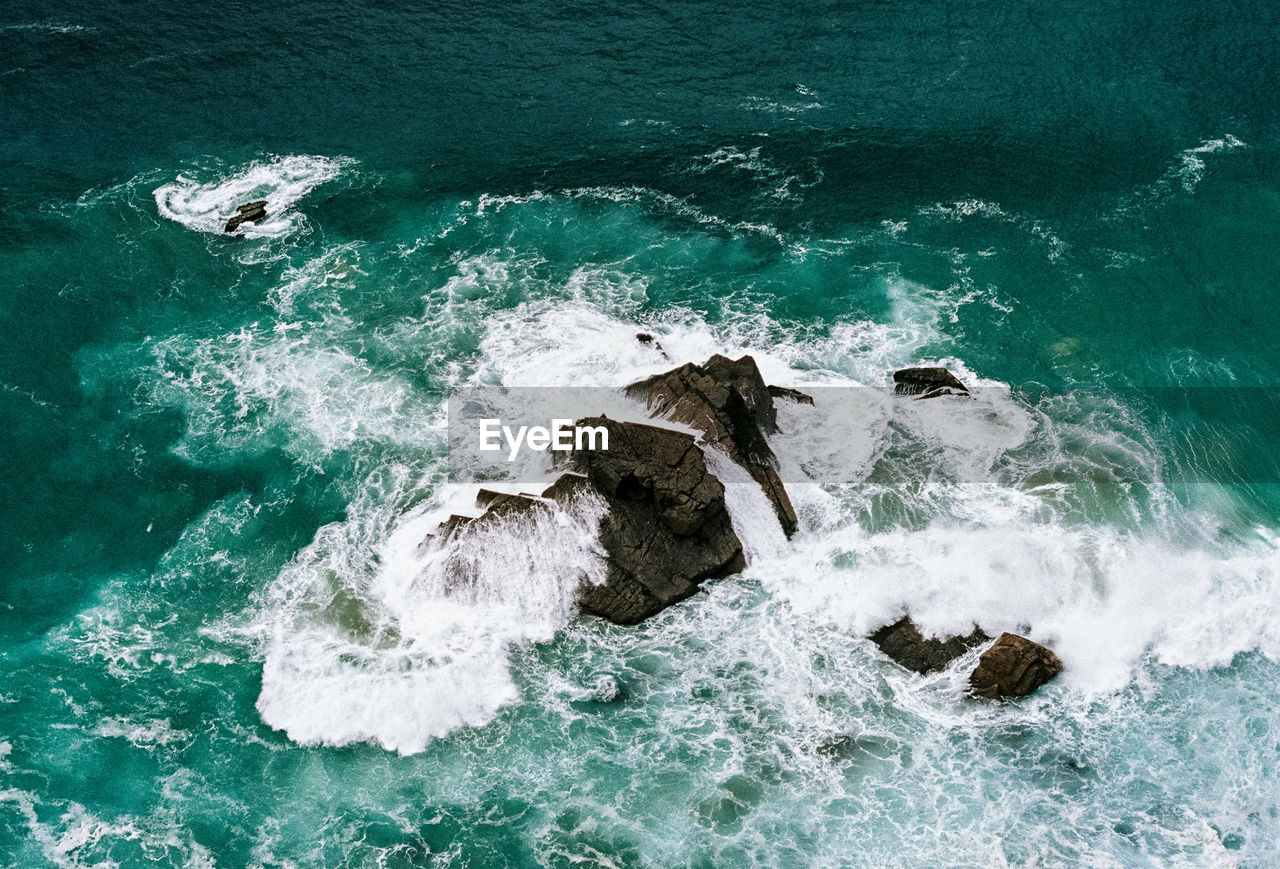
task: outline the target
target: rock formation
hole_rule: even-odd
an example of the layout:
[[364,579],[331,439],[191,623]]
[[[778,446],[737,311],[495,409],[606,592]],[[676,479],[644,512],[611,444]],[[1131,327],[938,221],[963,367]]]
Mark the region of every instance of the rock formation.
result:
[[644,400],[653,415],[688,425],[700,431],[708,445],[721,451],[747,470],[760,485],[773,506],[786,536],[791,536],[797,528],[797,517],[776,469],[776,459],[764,435],[777,431],[776,412],[771,395],[752,357],[744,356],[736,361],[716,354],[703,365],[688,363],[671,371],[651,377],[627,387],[627,394]]
[[[724,499],[724,486],[707,469],[701,452],[692,435],[661,428],[594,417],[578,421],[578,425],[603,426],[609,431],[609,449],[586,449],[574,452],[573,465],[610,508],[599,529],[599,540],[608,557],[607,581],[601,586],[583,584],[578,599],[583,609],[621,624],[634,624],[695,593],[703,580],[735,573],[746,567],[741,543],[734,532]],[[581,484],[558,481],[547,491]]]
[[[1052,651],[1023,637],[1005,632],[981,654],[978,665],[970,676],[971,693],[975,696],[996,699],[1026,696],[1061,673],[1062,663]],[[902,666],[921,674],[926,674],[944,669],[953,661],[969,651],[990,641],[990,637],[978,626],[967,636],[953,636],[942,638],[925,638],[908,616],[873,632],[869,638],[887,656]]]
[[[619,624],[635,624],[696,593],[704,580],[732,575],[746,566],[743,546],[732,527],[723,484],[708,468],[698,440],[688,432],[597,416],[578,419],[575,426],[605,428],[609,443],[574,449],[569,459],[570,468],[537,496],[480,489],[475,503],[486,511],[478,517],[450,515],[434,536],[442,544],[461,529],[507,519],[532,518],[570,507],[581,495],[603,498],[606,509],[595,530],[606,559],[605,581],[598,586],[584,578],[577,591],[580,609]],[[766,385],[750,355],[734,361],[718,354],[701,366],[690,363],[629,386],[628,394],[644,399],[652,413],[698,430],[705,445],[722,451],[759,481],[788,536],[796,529],[796,516],[778,474],[766,434],[777,430],[775,398],[813,404],[812,397],[795,390]],[[969,680],[973,696],[999,699],[1024,696],[1060,674],[1062,663],[1052,651],[1020,636],[1004,633],[983,652]],[[991,639],[978,625],[966,636],[925,637],[908,616],[873,632],[869,637],[892,661],[923,675],[941,670]],[[969,393],[962,383],[944,368],[913,368],[894,373],[898,393],[922,398]]]
[[953,636],[944,638],[924,637],[909,617],[903,617],[896,622],[885,626],[872,633],[869,638],[884,654],[902,666],[921,674],[926,674],[944,669],[950,663],[970,650],[990,640],[989,636],[975,625],[973,630],[968,636]]
[[266,208],[267,200],[261,200],[240,205],[236,208],[238,213],[229,219],[223,230],[227,233],[232,233],[243,223],[256,223],[267,216]]
[[780,398],[792,401],[801,404],[814,405],[814,400],[812,396],[799,390],[772,385],[767,387],[770,396],[776,399]]
[[895,394],[925,399],[946,395],[970,395],[967,387],[947,369],[942,367],[913,367],[896,371],[893,376],[895,387]]
[[1054,678],[1062,671],[1062,662],[1051,650],[1026,638],[1006,632],[1001,635],[992,646],[982,653],[977,667],[970,676],[970,686],[974,695],[991,699],[1001,699],[1026,696]]
[[643,332],[637,332],[636,337],[637,341],[644,346],[653,348],[661,355],[664,360],[669,358],[662,346],[651,333]]

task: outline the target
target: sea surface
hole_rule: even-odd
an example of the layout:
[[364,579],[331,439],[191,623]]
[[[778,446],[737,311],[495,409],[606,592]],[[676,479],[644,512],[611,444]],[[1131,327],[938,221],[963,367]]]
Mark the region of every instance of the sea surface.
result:
[[[156,0],[6,0],[0,11],[0,867],[413,867],[1280,866],[1280,358],[1280,9],[1272,2],[706,2],[169,3]],[[789,542],[741,477],[728,496],[751,566],[636,628],[576,616],[572,580],[600,566],[591,541],[557,527],[489,542],[467,594],[452,593],[425,538],[439,515],[474,494],[448,476],[446,399],[458,387],[615,386],[715,353],[754,355],[769,382],[849,397],[883,388],[904,364],[944,364],[981,391],[975,404],[835,401],[870,449],[827,462],[790,405],[775,441],[802,524]],[[1067,669],[1034,697],[1000,706],[964,699],[965,666],[921,678],[885,660],[864,636],[908,611],[930,633],[1017,630],[1056,649]],[[271,216],[233,239],[220,230],[237,203],[265,197]],[[634,339],[652,332],[670,359]]]

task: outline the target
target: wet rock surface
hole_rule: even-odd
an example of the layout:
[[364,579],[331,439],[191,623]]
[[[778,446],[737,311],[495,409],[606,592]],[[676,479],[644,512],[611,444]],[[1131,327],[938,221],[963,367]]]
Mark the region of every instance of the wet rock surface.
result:
[[872,633],[869,638],[884,654],[902,666],[921,674],[926,674],[944,669],[954,660],[972,649],[989,641],[990,637],[976,625],[968,636],[952,636],[943,638],[925,637],[909,617],[903,617],[896,622],[885,626]]
[[787,536],[791,536],[798,526],[796,514],[776,469],[776,459],[765,436],[778,430],[772,395],[751,355],[734,360],[717,354],[702,365],[687,363],[671,371],[648,378],[627,387],[627,395],[644,400],[652,415],[688,425],[701,432],[708,445],[723,452],[748,471],[764,490]]
[[266,206],[267,200],[260,200],[237,206],[237,214],[230,218],[224,228],[225,233],[233,233],[242,223],[256,223],[267,216]]
[[814,400],[812,396],[799,390],[791,388],[769,385],[767,389],[770,396],[775,399],[780,399],[792,401],[801,404],[814,405]]
[[896,395],[911,396],[921,399],[933,398],[945,395],[969,395],[969,390],[958,378],[947,369],[942,367],[913,367],[896,371],[893,376]]
[[970,687],[975,696],[998,700],[1026,696],[1058,676],[1064,667],[1057,655],[1047,648],[1024,637],[1006,632],[1001,635],[992,646],[982,653],[977,667],[970,677]]
[[621,624],[634,624],[695,593],[702,581],[740,571],[746,565],[741,543],[734,532],[725,502],[723,484],[707,470],[701,451],[691,435],[657,427],[596,417],[579,420],[578,425],[602,426],[609,431],[609,449],[579,450],[573,454],[573,464],[608,505],[608,513],[600,523],[599,540],[608,557],[607,581],[601,586],[583,584],[578,600],[583,609]]

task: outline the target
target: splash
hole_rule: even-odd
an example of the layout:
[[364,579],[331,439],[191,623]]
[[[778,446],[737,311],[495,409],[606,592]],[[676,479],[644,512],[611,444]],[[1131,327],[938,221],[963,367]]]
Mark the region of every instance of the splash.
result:
[[267,201],[267,218],[257,223],[241,225],[239,232],[250,238],[275,238],[290,234],[302,225],[302,216],[291,210],[301,199],[317,186],[335,179],[353,161],[319,156],[289,156],[266,162],[257,162],[228,177],[205,183],[183,176],[172,183],[161,186],[153,192],[160,215],[200,232],[220,234],[239,204],[263,198]]

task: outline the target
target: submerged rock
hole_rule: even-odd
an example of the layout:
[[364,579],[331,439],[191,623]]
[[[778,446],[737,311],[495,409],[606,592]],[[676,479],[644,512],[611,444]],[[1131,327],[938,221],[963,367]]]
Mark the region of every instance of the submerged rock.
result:
[[586,449],[575,451],[572,462],[609,507],[600,524],[599,540],[609,560],[604,585],[583,584],[578,595],[582,609],[620,624],[634,624],[697,592],[700,582],[740,571],[746,566],[742,546],[733,529],[725,503],[723,485],[708,470],[692,435],[657,427],[596,417],[579,420],[577,425],[604,426],[609,432],[609,449]]
[[942,367],[913,367],[896,371],[893,376],[895,387],[895,395],[914,396],[920,399],[932,398],[944,395],[970,395],[967,387],[947,369]]
[[760,485],[771,503],[786,535],[791,536],[797,528],[796,514],[776,469],[776,458],[766,440],[766,434],[777,431],[776,413],[772,397],[751,355],[733,361],[722,355],[715,355],[702,365],[690,363],[631,385],[626,394],[644,399],[652,414],[688,425],[702,432],[708,445],[721,451],[747,470]]
[[980,656],[979,663],[970,678],[970,687],[975,696],[997,699],[1026,696],[1053,679],[1062,672],[1062,662],[1051,650],[1026,638],[1006,632],[1000,635],[996,642]]
[[977,625],[969,635],[941,638],[925,637],[909,617],[904,617],[895,622],[879,629],[868,637],[883,653],[898,664],[923,675],[944,669],[954,660],[974,648],[990,640],[989,636]]
[[637,332],[636,337],[637,341],[644,346],[651,347],[659,352],[664,360],[669,358],[662,346],[655,338],[652,334],[645,332]]
[[228,233],[232,233],[243,223],[256,223],[267,216],[266,208],[267,200],[259,200],[237,206],[237,214],[229,219],[223,230]]

